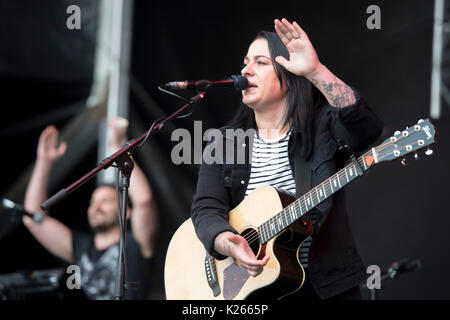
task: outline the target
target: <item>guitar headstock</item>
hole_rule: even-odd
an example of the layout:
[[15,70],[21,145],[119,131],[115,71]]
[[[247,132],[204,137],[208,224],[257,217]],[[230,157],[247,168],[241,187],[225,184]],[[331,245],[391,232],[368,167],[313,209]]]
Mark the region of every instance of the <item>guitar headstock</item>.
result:
[[[387,139],[380,145],[372,149],[376,162],[391,161],[400,158],[424,148],[425,148],[435,143],[435,128],[429,119],[421,119],[416,124],[401,131],[396,131],[393,136]],[[432,153],[432,150],[426,150],[427,155]]]

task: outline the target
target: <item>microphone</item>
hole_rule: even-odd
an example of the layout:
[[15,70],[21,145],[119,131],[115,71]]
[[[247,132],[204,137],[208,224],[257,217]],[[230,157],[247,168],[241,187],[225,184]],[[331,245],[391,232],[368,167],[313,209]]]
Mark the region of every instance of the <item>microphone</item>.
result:
[[39,212],[34,214],[32,214],[25,210],[23,206],[13,202],[5,198],[2,198],[1,204],[4,208],[8,209],[12,209],[21,214],[21,215],[25,215],[31,218],[32,218],[35,223],[40,223],[44,220],[44,216],[43,214]]
[[389,276],[392,278],[396,278],[400,273],[404,272],[408,272],[418,270],[420,270],[422,266],[421,265],[421,261],[418,259],[412,260],[412,261],[406,258],[399,261],[395,261],[391,266],[388,271]]
[[192,82],[184,81],[175,81],[167,83],[161,86],[167,89],[178,90],[189,89],[206,90],[212,88],[230,88],[240,91],[245,89],[249,86],[247,77],[237,75],[233,75],[225,79],[213,81],[205,80],[201,80]]

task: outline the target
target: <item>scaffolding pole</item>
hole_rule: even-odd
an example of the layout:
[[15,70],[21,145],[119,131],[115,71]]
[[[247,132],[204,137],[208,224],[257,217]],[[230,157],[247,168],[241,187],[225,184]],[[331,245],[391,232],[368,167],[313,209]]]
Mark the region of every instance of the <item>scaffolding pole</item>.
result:
[[[97,157],[100,161],[113,153],[108,144],[111,132],[107,128],[107,122],[111,119],[117,116],[124,118],[128,118],[129,78],[129,73],[131,49],[133,6],[133,0],[100,0],[100,7],[99,26],[97,36],[97,45],[95,61],[94,79],[94,83],[88,103],[88,107],[98,105],[100,98],[106,94],[106,117],[99,122],[99,141],[98,146]],[[97,177],[97,183],[110,183],[114,182],[114,170],[104,170]]]
[[430,114],[431,118],[437,119],[441,117],[444,104],[450,109],[450,72],[449,68],[450,58],[450,50],[449,46],[450,40],[450,0],[435,0],[434,13],[433,43],[432,62],[431,86],[430,105]]

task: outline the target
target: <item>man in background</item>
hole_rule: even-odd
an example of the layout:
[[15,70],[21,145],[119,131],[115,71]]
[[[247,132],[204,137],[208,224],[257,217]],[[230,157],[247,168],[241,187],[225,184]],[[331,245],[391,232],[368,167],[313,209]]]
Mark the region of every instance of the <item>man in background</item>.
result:
[[[37,225],[31,218],[24,216],[22,221],[34,237],[50,252],[57,257],[69,263],[79,266],[81,275],[81,288],[89,299],[114,299],[119,268],[118,264],[120,232],[117,199],[114,185],[103,184],[98,186],[92,194],[87,212],[91,233],[86,233],[72,230],[40,209],[40,204],[48,198],[47,189],[51,171],[55,162],[63,156],[68,146],[65,142],[58,143],[59,131],[53,126],[48,126],[40,135],[37,151],[37,158],[30,181],[27,187],[24,204],[27,211],[44,213],[45,219]],[[129,197],[133,208],[127,208],[127,216],[130,220],[131,232],[127,233],[125,248],[126,252],[126,264],[127,282],[137,283],[137,288],[128,290],[127,299],[146,299],[150,285],[151,267],[157,228],[157,212],[151,188],[142,170],[135,164],[130,180]],[[127,123],[126,119],[116,118],[107,124],[112,132],[112,137],[109,143],[112,149],[116,152],[121,146],[126,133]]]

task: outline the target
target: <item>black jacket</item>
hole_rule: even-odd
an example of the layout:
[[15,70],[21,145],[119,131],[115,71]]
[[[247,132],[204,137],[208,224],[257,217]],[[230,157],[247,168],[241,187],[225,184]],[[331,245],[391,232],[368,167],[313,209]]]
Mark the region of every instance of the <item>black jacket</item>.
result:
[[[317,217],[309,255],[309,273],[312,284],[319,296],[325,299],[340,293],[358,284],[367,277],[365,267],[357,251],[347,218],[344,192],[342,189],[312,210]],[[346,144],[355,152],[359,152],[369,147],[380,135],[383,127],[382,122],[359,95],[354,91],[357,99],[354,105],[341,108],[335,108],[326,103],[317,110],[315,118],[313,151],[310,158],[311,168],[311,182],[314,187],[336,172],[344,163],[337,151],[339,146]],[[200,166],[197,188],[192,205],[192,219],[198,236],[208,252],[218,259],[226,258],[214,250],[214,240],[217,235],[225,231],[237,232],[228,223],[228,212],[239,204],[244,198],[250,175],[250,162],[247,156],[244,164],[204,164]],[[302,190],[299,177],[295,172],[295,156],[299,151],[297,144],[288,154],[298,190]],[[249,135],[250,139],[249,143],[234,143],[234,152],[244,152],[248,156],[253,136]],[[224,147],[226,144],[226,135],[223,135]]]

